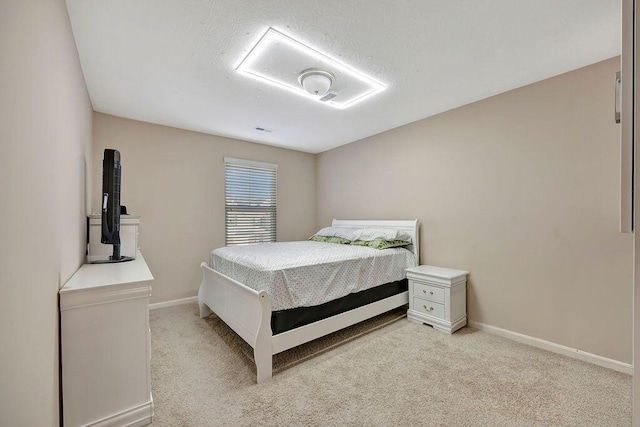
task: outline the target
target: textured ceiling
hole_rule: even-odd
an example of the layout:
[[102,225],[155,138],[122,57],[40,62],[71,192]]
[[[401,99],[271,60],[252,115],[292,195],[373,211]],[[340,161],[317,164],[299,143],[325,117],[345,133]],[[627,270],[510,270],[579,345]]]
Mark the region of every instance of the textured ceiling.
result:
[[[469,0],[447,1],[423,0],[388,1],[292,0],[67,0],[70,18],[92,104],[95,111],[143,121],[315,153],[320,152],[502,92],[619,55],[620,53],[620,0]],[[388,88],[370,99],[341,111],[240,74],[233,69],[270,26],[387,84]],[[270,131],[257,131],[256,126]]]

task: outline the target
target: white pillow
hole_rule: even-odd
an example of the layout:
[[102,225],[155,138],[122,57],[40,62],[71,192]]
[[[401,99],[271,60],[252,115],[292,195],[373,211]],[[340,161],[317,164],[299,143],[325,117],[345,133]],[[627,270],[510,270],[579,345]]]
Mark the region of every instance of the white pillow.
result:
[[314,234],[318,236],[333,237],[337,237],[345,239],[352,241],[354,240],[353,235],[356,230],[352,228],[332,227],[326,227]]
[[355,230],[352,234],[352,240],[369,241],[379,240],[391,241],[395,241],[397,240],[411,242],[411,236],[406,231],[388,228],[364,228]]

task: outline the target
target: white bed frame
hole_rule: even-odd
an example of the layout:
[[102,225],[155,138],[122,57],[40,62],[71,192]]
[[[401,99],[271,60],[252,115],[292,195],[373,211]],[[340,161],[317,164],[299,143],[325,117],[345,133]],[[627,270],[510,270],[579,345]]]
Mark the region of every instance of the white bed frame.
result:
[[[254,355],[257,371],[257,382],[262,383],[272,377],[272,355],[276,354],[383,313],[408,303],[408,292],[404,292],[364,306],[303,326],[275,335],[271,332],[271,299],[266,291],[257,291],[212,269],[204,262],[200,264],[203,271],[203,278],[198,295],[198,300],[201,318],[205,318],[213,312],[254,349]],[[392,228],[407,231],[411,236],[413,244],[407,248],[414,253],[417,262],[419,255],[419,238],[418,229],[419,225],[417,220],[334,220],[331,225],[335,227],[364,228]]]

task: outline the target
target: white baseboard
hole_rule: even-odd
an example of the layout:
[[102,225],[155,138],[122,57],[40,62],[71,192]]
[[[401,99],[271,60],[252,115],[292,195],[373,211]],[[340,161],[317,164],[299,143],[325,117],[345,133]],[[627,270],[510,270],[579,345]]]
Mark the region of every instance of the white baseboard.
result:
[[149,310],[164,308],[168,307],[173,306],[198,302],[198,296],[190,297],[162,302],[158,303],[149,304]]
[[137,406],[115,414],[110,415],[102,419],[86,424],[86,426],[93,427],[117,427],[121,426],[134,427],[138,427],[148,425],[153,421],[154,409],[153,399],[151,397],[150,401],[144,403]]
[[521,343],[570,357],[627,374],[633,375],[633,366],[630,364],[607,358],[544,340],[482,323],[473,321],[469,321],[469,326],[477,329],[508,338]]

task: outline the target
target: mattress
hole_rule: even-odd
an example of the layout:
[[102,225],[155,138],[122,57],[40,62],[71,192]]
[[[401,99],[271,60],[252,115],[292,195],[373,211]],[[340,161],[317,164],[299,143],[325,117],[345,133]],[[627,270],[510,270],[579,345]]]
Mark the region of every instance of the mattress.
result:
[[344,296],[405,278],[405,269],[416,266],[415,256],[406,248],[392,248],[381,250],[368,247],[309,241],[300,242],[282,242],[218,248],[212,251],[209,264],[211,268],[253,289],[267,291],[271,297],[272,311],[301,307],[315,306]]

